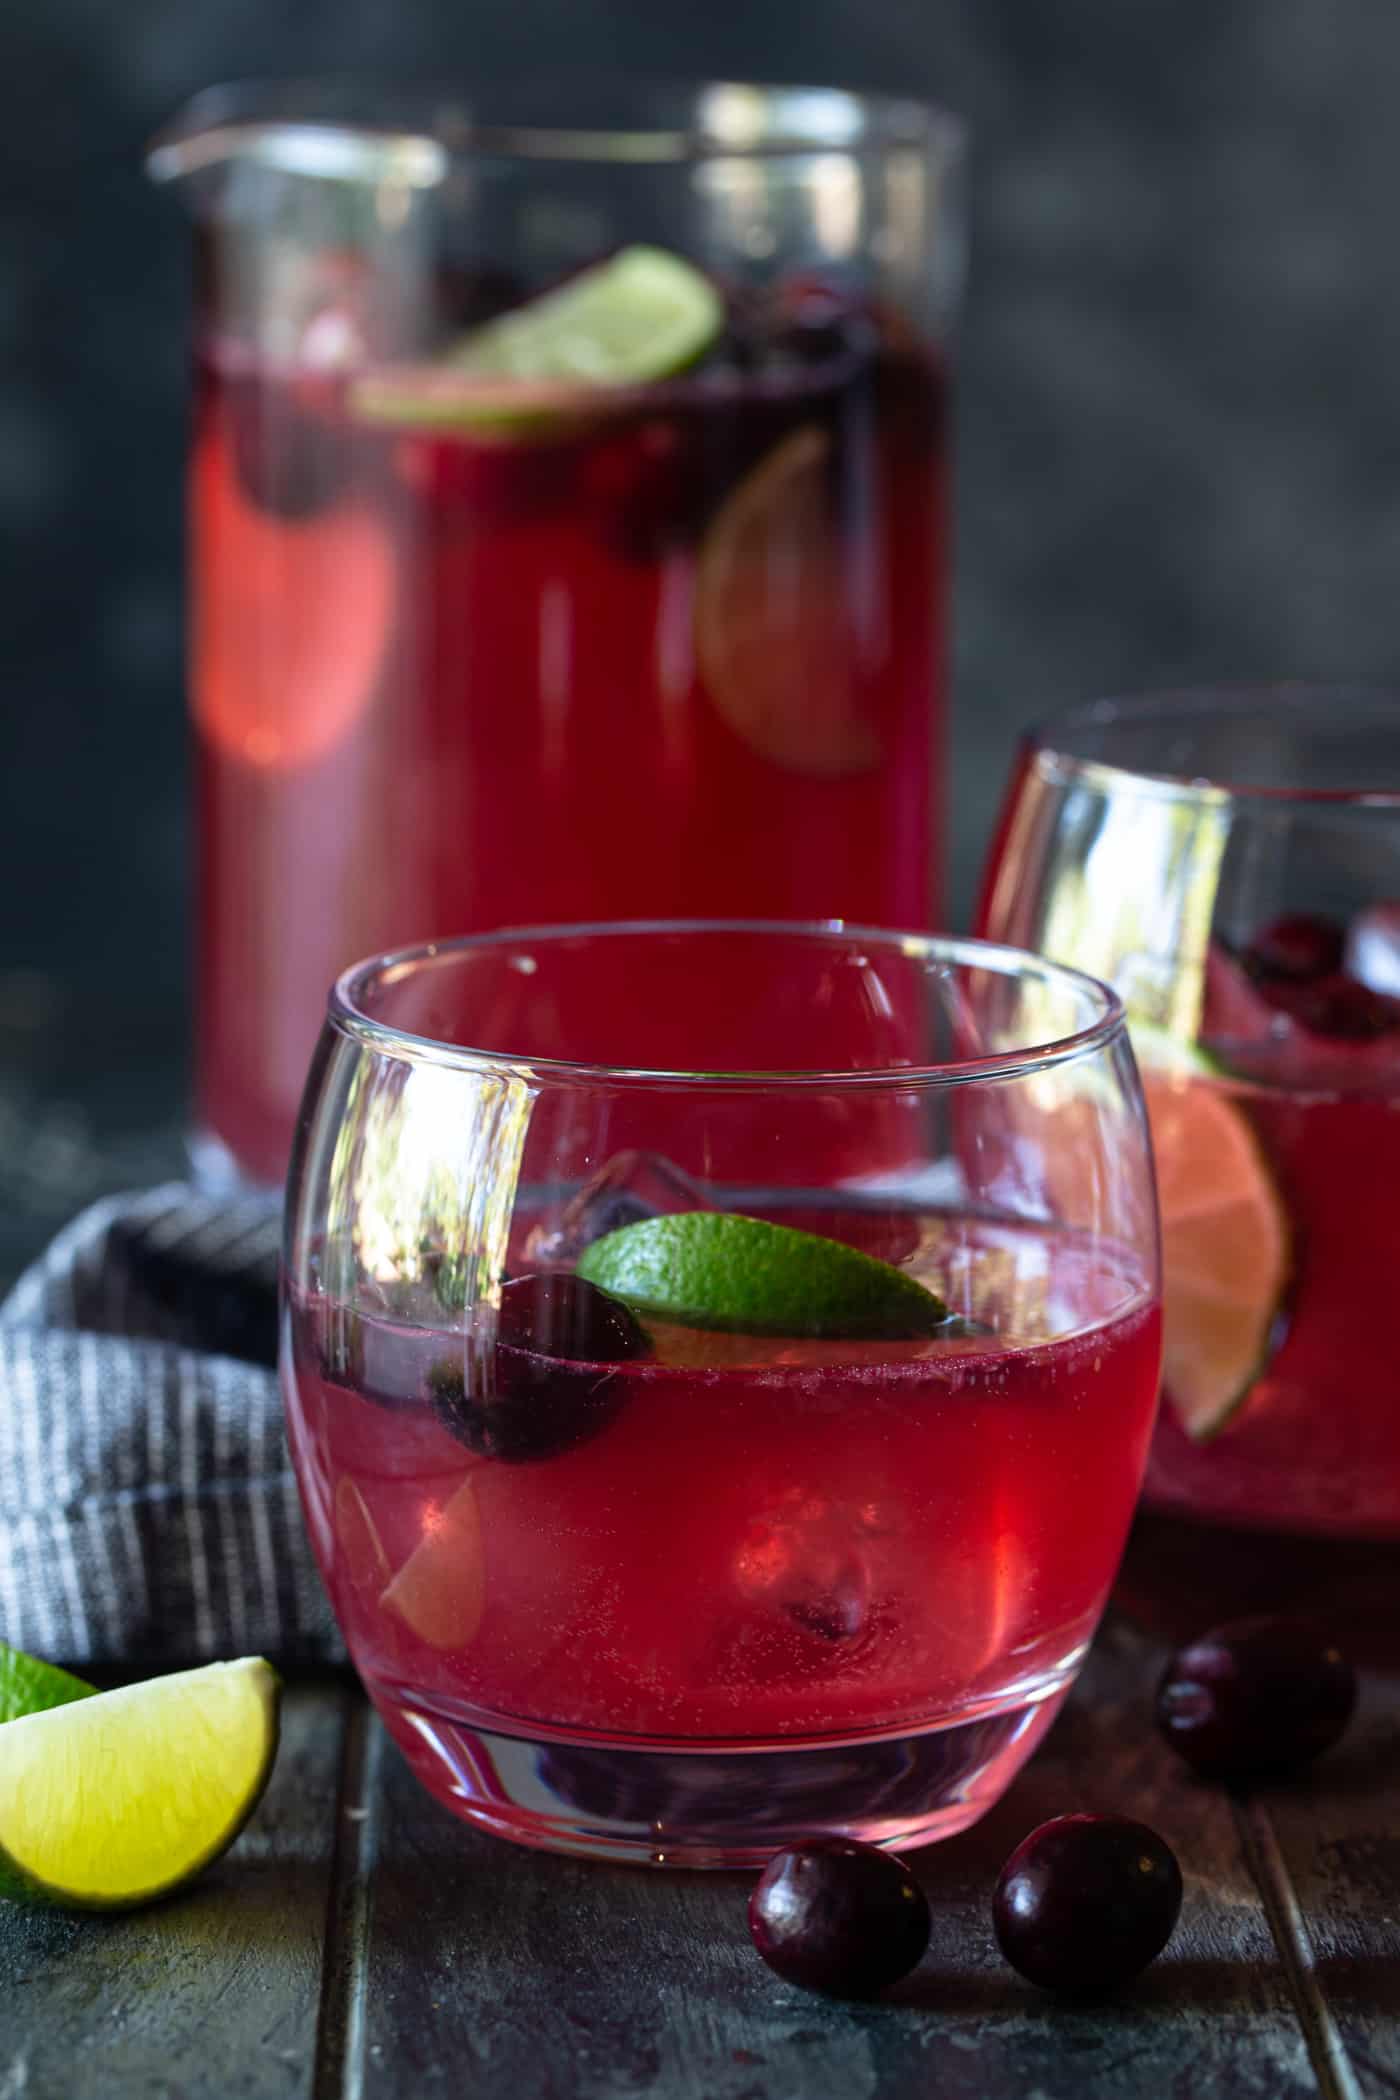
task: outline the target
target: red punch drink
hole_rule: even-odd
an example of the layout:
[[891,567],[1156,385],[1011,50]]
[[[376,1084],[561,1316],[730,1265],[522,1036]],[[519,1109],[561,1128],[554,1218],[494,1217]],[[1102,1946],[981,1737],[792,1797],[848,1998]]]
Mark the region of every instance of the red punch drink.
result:
[[1313,1597],[1344,1574],[1360,1610],[1389,1625],[1400,1531],[1400,1407],[1387,1323],[1400,1214],[1400,696],[1383,690],[1289,685],[1176,692],[1092,703],[1036,730],[1021,753],[986,870],[980,930],[1074,963],[1115,984],[1125,1001],[1150,1113],[1162,1234],[1164,1323],[1163,1403],[1144,1486],[1144,1505],[1199,1527],[1191,1540],[1161,1523],[1138,1559],[1144,1597],[1160,1557],[1163,1597],[1217,1571],[1200,1622]]
[[1008,948],[866,928],[684,922],[507,931],[370,959],[333,987],[289,1182],[281,1360],[290,1442],[312,1543],[350,1654],[389,1730],[427,1786],[459,1816],[530,1845],[641,1862],[739,1866],[818,1830],[909,1846],[963,1829],[999,1797],[1051,1722],[1086,1652],[1122,1551],[1149,1444],[1161,1361],[1160,1273],[1146,1116],[1121,1010],[1105,987]]
[[833,92],[618,84],[615,107],[523,86],[518,128],[435,95],[366,111],[333,85],[202,100],[155,149],[153,168],[185,179],[199,224],[194,422],[190,470],[191,650],[198,867],[195,1081],[198,1158],[209,1173],[280,1182],[327,985],[360,955],[505,925],[724,915],[927,927],[939,909],[949,332],[959,293],[958,125],[930,110]]
[[[516,1260],[493,1349],[477,1350],[460,1325],[405,1299],[397,1319],[318,1299],[293,1299],[286,1398],[313,1541],[341,1624],[372,1697],[420,1776],[443,1800],[527,1842],[566,1843],[571,1813],[640,1850],[702,1849],[762,1799],[776,1825],[837,1819],[866,1838],[910,1837],[910,1806],[938,1797],[918,1835],[961,1828],[995,1797],[1050,1722],[1096,1622],[1123,1544],[1153,1413],[1160,1347],[1159,1312],[1143,1273],[1076,1235],[889,1209],[822,1213],[820,1227],[846,1247],[881,1248],[958,1310],[942,1332],[900,1343],[719,1333],[648,1317],[644,1354],[604,1365],[551,1358],[546,1337],[573,1276],[540,1287]],[[603,1359],[626,1340],[604,1324],[589,1352]],[[802,1227],[818,1220],[773,1206],[764,1215]],[[522,1293],[545,1337],[513,1313]],[[727,1219],[700,1218],[722,1240]]]
[[1165,1399],[1144,1493],[1152,1504],[1177,1514],[1278,1531],[1400,1540],[1400,1408],[1382,1308],[1393,1288],[1400,1161],[1400,1000],[1344,967],[1346,956],[1400,988],[1400,914],[1384,906],[1359,918],[1348,942],[1340,925],[1295,915],[1269,928],[1236,959],[1218,951],[1211,959],[1200,1071],[1148,1082],[1163,1186],[1169,1341]]
[[645,392],[583,429],[540,430],[515,441],[443,429],[387,430],[358,414],[351,382],[244,364],[231,346],[215,346],[203,371],[193,463],[200,881],[198,1085],[201,1121],[257,1179],[280,1177],[327,983],[353,958],[415,937],[523,923],[646,915],[829,916],[918,927],[931,909],[932,790],[941,706],[935,591],[942,573],[943,422],[938,371],[846,319],[824,320],[800,358]]

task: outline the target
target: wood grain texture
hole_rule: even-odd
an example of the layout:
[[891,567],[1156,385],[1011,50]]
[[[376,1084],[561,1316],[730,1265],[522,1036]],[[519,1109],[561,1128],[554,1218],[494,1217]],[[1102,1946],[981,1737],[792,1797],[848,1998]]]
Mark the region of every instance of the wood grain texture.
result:
[[151,1908],[110,1916],[75,1916],[0,1904],[0,2100],[298,2100],[310,2091],[337,1772],[345,1714],[354,1692],[330,1684],[289,1689],[284,1704],[282,1747],[265,1800],[228,1856],[187,1890]]
[[[396,1752],[387,1753],[364,1998],[363,2100],[422,2093],[538,2100],[790,2100],[813,2093],[868,2100],[936,2093],[951,2100],[1109,2100],[1149,2094],[1156,2100],[1284,2100],[1319,2090],[1228,1798],[1191,1782],[1158,1745],[1147,1717],[1155,1651],[1121,1626],[1107,1633],[1076,1697],[1039,1758],[993,1815],[964,1837],[925,1851],[916,1862],[934,1908],[934,1939],[924,1964],[880,2005],[838,2005],[779,1982],[752,1954],[744,1922],[748,1877],[646,1874],[523,1853],[455,1825],[414,1783]],[[991,1938],[987,1911],[994,1878],[1009,1848],[1042,1818],[1077,1806],[1126,1810],[1156,1824],[1177,1848],[1189,1888],[1181,1925],[1168,1953],[1136,1988],[1103,2005],[1068,2008],[1036,1992],[1005,1967]]]
[[[1076,1696],[1031,1769],[980,1827],[915,1859],[935,1915],[928,1958],[881,2004],[840,2005],[781,1983],[753,1955],[743,1920],[749,1877],[644,1873],[525,1853],[456,1825],[418,1786],[352,1692],[325,1684],[288,1693],[283,1751],[264,1807],[227,1861],[180,1898],[125,1918],[73,1918],[0,1907],[0,2100],[415,2100],[441,2093],[459,2100],[875,2100],[1259,2100],[1392,2100],[1400,2085],[1400,1681],[1373,1678],[1357,1730],[1308,1781],[1237,1801],[1192,1779],[1158,1744],[1147,1717],[1159,1651],[1121,1621],[1107,1629]],[[1001,1962],[988,1925],[990,1889],[1006,1852],[1040,1819],[1076,1807],[1121,1809],[1156,1824],[1178,1849],[1188,1887],[1181,1925],[1169,1951],[1135,1987],[1106,2003],[1067,2007],[1031,1989]]]
[[1264,1838],[1296,1900],[1299,1955],[1325,2012],[1338,2059],[1337,2100],[1385,2100],[1400,2093],[1400,1674],[1376,1672],[1365,1678],[1358,1716],[1343,1743],[1305,1777],[1259,1791],[1240,1813]]

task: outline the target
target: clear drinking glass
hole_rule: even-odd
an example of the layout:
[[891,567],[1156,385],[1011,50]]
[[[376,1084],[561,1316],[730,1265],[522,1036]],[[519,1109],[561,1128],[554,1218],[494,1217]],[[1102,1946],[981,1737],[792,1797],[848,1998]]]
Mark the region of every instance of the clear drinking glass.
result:
[[282,1360],[291,1442],[311,1538],[352,1657],[389,1730],[426,1786],[457,1814],[528,1845],[659,1863],[738,1865],[821,1828],[904,1847],[963,1828],[996,1798],[1050,1724],[1091,1638],[1124,1542],[1150,1434],[1161,1356],[1155,1207],[1142,1097],[1117,1001],[1092,980],[1002,947],[842,928],[716,923],[518,931],[401,952],[354,968],[336,986],[312,1072],[289,1188]]
[[326,985],[355,958],[408,940],[526,922],[656,914],[849,915],[919,928],[937,918],[949,335],[961,277],[959,126],[924,106],[827,90],[613,83],[491,90],[490,106],[297,83],[202,96],[152,151],[153,172],[177,178],[197,220],[196,369],[190,472],[192,710],[196,737],[199,910],[196,1084],[202,1161],[280,1181]]
[[1228,1526],[1400,1540],[1400,1417],[1387,1319],[1400,1226],[1400,697],[1332,687],[1187,692],[1088,707],[1046,724],[1024,746],[988,867],[979,927],[1105,977],[1124,998],[1146,1083],[1161,1195],[1165,1284],[1165,1396],[1144,1495],[1158,1508]]

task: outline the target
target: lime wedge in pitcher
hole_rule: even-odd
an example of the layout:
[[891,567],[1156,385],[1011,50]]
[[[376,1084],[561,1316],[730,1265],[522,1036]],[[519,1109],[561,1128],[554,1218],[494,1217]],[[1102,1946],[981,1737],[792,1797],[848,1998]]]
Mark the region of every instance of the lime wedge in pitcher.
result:
[[385,370],[360,380],[352,390],[352,407],[367,419],[409,426],[481,429],[506,435],[584,410],[598,388],[641,386],[682,372],[712,347],[724,323],[724,305],[708,278],[684,259],[652,246],[633,246],[474,330],[434,364]]

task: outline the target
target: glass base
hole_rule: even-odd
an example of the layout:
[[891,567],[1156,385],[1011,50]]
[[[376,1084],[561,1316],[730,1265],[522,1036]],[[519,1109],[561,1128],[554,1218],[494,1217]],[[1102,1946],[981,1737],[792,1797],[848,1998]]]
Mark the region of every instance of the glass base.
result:
[[988,1811],[1044,1736],[1066,1695],[1066,1681],[1036,1700],[910,1733],[886,1733],[871,1738],[700,1749],[680,1743],[648,1746],[558,1730],[530,1738],[440,1713],[401,1687],[366,1678],[366,1689],[417,1778],[453,1813],[479,1827],[535,1849],[634,1864],[718,1869],[759,1867],[782,1845],[823,1832],[852,1836],[894,1851],[911,1848],[958,1833]]

